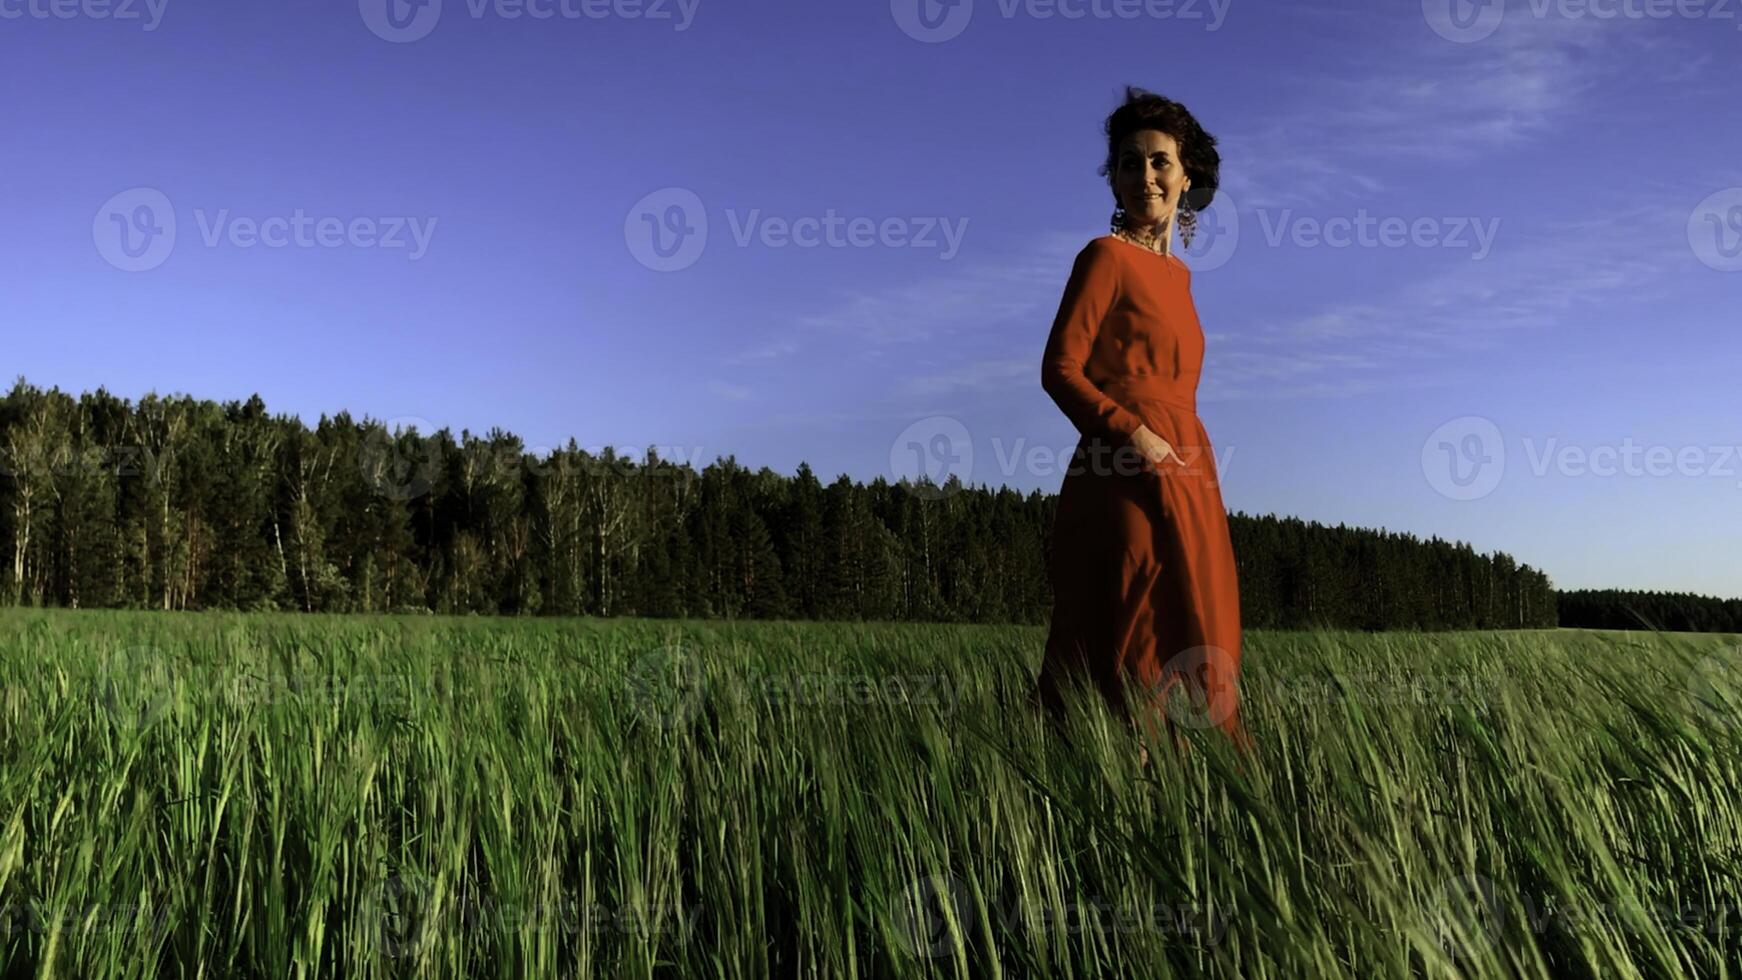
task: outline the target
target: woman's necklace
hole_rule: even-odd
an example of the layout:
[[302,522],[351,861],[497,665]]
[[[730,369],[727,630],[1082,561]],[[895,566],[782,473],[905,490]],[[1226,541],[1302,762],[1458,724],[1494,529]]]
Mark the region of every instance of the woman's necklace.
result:
[[1166,242],[1166,232],[1160,234],[1142,235],[1127,228],[1121,228],[1114,232],[1115,236],[1133,244],[1164,256],[1170,253],[1163,248]]

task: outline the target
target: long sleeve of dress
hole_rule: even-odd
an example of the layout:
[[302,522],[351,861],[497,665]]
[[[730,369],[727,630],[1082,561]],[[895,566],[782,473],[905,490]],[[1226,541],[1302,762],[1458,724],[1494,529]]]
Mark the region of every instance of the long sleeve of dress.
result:
[[1041,385],[1082,435],[1111,435],[1127,440],[1143,424],[1137,416],[1111,399],[1083,372],[1103,320],[1118,295],[1119,260],[1107,239],[1098,239],[1091,242],[1077,255],[1043,354]]

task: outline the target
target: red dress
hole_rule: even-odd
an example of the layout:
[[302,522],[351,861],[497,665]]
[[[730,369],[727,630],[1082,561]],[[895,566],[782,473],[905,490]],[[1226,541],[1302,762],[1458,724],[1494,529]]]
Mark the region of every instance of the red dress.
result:
[[[1176,726],[1222,729],[1244,750],[1251,746],[1238,713],[1237,679],[1241,653],[1239,595],[1234,559],[1210,441],[1195,411],[1205,343],[1190,290],[1191,270],[1179,261],[1108,234],[1090,241],[1077,255],[1043,354],[1042,386],[1082,435],[1060,490],[1046,551],[1054,607],[1034,699],[1059,717],[1068,684],[1087,681],[1129,720],[1159,718],[1176,738]],[[1154,467],[1128,441],[1141,424],[1168,442],[1179,454]],[[1168,713],[1162,705],[1169,688],[1184,683],[1190,705]],[[1145,700],[1134,707],[1124,703],[1122,683],[1136,683]]]

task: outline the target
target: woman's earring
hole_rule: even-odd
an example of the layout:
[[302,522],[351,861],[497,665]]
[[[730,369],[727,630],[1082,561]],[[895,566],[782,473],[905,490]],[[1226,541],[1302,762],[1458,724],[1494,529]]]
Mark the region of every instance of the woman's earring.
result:
[[1189,249],[1194,234],[1197,221],[1196,212],[1182,196],[1177,209],[1177,222],[1179,226],[1183,245]]
[[1111,224],[1110,231],[1115,232],[1121,230],[1124,226],[1125,217],[1126,213],[1122,205],[1118,205],[1114,210],[1111,217]]

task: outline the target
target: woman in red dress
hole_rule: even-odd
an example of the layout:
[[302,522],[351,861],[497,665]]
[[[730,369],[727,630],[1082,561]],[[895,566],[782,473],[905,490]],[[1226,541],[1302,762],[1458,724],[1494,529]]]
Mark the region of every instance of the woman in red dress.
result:
[[[1209,204],[1218,185],[1219,156],[1213,139],[1178,102],[1128,86],[1125,103],[1107,119],[1108,157],[1102,168],[1116,199],[1112,233],[1090,241],[1077,255],[1042,357],[1042,386],[1082,435],[1058,495],[1046,556],[1054,603],[1035,699],[1057,718],[1063,715],[1065,690],[1085,681],[1132,724],[1160,719],[1178,744],[1181,727],[1222,729],[1243,752],[1252,746],[1239,716],[1237,686],[1241,649],[1239,594],[1234,560],[1210,442],[1195,410],[1205,342],[1190,291],[1191,271],[1171,250],[1174,227],[1189,245],[1197,212]],[[1168,699],[1178,685],[1189,703]],[[1144,695],[1135,706],[1125,696],[1129,689]]]

